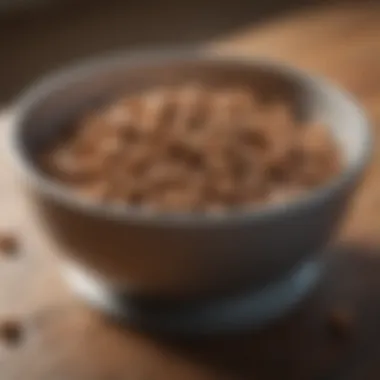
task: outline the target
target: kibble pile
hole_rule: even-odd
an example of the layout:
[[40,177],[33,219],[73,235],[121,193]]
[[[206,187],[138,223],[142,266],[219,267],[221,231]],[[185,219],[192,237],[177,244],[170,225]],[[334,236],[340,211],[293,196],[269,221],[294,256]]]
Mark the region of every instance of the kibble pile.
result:
[[337,147],[324,125],[313,123],[307,124],[297,121],[291,106],[283,101],[260,102],[252,92],[244,88],[211,88],[190,84],[174,88],[155,88],[133,96],[126,96],[102,108],[82,116],[58,142],[51,146],[41,155],[41,164],[50,176],[99,202],[139,206],[159,211],[186,211],[217,212],[237,207],[244,208],[263,203],[287,201],[303,192],[324,184],[337,174],[342,166]]

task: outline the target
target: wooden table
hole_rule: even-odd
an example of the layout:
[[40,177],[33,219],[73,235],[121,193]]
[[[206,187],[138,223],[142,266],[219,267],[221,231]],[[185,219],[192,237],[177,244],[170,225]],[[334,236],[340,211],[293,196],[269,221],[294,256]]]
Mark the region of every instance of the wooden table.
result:
[[[380,327],[380,217],[375,207],[380,204],[380,193],[377,188],[380,177],[380,149],[374,155],[374,161],[350,211],[335,250],[329,257],[328,269],[319,289],[293,314],[265,332],[187,341],[145,335],[114,324],[88,309],[72,296],[60,278],[54,255],[41,237],[38,227],[21,194],[6,156],[5,132],[8,124],[5,117],[2,129],[0,171],[0,228],[15,231],[21,239],[22,251],[18,255],[0,257],[0,319],[14,318],[21,323],[22,335],[19,344],[0,341],[0,378],[6,380],[130,380],[293,379],[378,379],[380,375]],[[219,42],[212,43],[211,49],[237,54],[256,54],[270,56],[327,76],[356,94],[367,108],[373,122],[377,146],[379,147],[380,93],[380,5],[358,2],[356,5],[312,9],[242,31]],[[353,326],[346,336],[336,337],[327,327],[327,320],[332,306],[346,310],[353,319]]]

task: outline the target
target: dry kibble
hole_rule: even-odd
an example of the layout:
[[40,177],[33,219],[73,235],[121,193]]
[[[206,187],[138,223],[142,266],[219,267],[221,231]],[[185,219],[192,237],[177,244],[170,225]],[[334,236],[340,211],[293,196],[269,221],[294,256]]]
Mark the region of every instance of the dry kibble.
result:
[[319,124],[314,123],[309,125],[302,129],[300,136],[301,141],[304,148],[309,154],[318,155],[322,155],[327,152],[328,154],[331,150],[332,140],[330,134],[324,126]]
[[299,188],[295,187],[283,187],[285,188],[277,187],[279,188],[272,189],[269,194],[268,201],[268,202],[273,203],[284,203],[288,199],[294,198],[302,194],[303,190]]
[[221,213],[233,207],[251,207],[259,203],[272,203],[285,202],[296,197],[309,189],[325,184],[341,170],[341,158],[337,147],[327,128],[316,123],[300,124],[294,114],[293,107],[276,96],[264,97],[245,87],[213,88],[196,83],[190,83],[182,86],[153,88],[137,94],[125,96],[102,108],[86,114],[69,128],[67,135],[62,137],[58,144],[48,147],[41,157],[41,164],[49,175],[95,201],[131,205],[159,211],[195,211]]

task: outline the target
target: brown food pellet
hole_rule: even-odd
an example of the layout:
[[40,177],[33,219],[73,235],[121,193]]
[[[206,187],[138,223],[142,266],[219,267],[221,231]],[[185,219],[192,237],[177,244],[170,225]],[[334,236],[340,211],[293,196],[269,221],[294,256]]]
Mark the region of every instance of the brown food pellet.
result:
[[20,324],[16,321],[11,320],[7,320],[7,321],[0,322],[0,337],[3,342],[9,345],[15,345],[19,344],[22,339],[22,328]]
[[341,339],[347,338],[352,332],[353,328],[354,321],[353,316],[348,310],[336,308],[331,311],[328,320],[328,327],[331,334],[335,337]]
[[0,234],[0,252],[3,254],[8,255],[12,255],[16,253],[17,253],[19,247],[18,240],[14,235],[10,234]]
[[181,86],[168,88],[154,88],[138,94],[125,96],[99,109],[82,116],[68,129],[69,133],[47,148],[39,159],[45,171],[51,176],[95,201],[147,207],[153,210],[168,211],[179,211],[222,212],[234,207],[243,207],[263,203],[285,202],[329,181],[341,170],[342,163],[338,148],[326,127],[317,123],[303,123],[297,120],[291,105],[275,96],[264,101],[250,89],[242,87],[213,88],[192,83]]

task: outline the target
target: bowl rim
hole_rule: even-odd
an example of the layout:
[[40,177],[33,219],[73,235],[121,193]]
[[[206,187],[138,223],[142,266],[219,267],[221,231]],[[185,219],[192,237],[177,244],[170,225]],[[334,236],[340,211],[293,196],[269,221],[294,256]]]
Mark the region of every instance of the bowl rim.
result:
[[[36,188],[38,192],[62,205],[91,216],[117,221],[156,226],[210,227],[270,220],[284,215],[301,212],[312,205],[317,206],[323,203],[340,190],[344,189],[359,178],[370,160],[373,148],[371,127],[366,115],[352,95],[322,78],[316,76],[282,62],[262,57],[242,56],[215,53],[211,50],[190,47],[175,49],[148,49],[118,52],[89,59],[54,72],[31,86],[22,94],[16,104],[9,142],[11,159],[18,170],[32,187]],[[306,192],[298,198],[282,203],[256,205],[250,208],[242,206],[241,208],[220,213],[153,212],[140,206],[102,204],[80,195],[68,187],[59,183],[40,173],[35,162],[26,157],[18,137],[31,109],[48,95],[68,83],[72,84],[84,76],[95,75],[98,71],[106,69],[122,63],[127,67],[135,67],[139,64],[151,66],[175,62],[195,63],[200,62],[219,65],[233,65],[244,68],[264,67],[295,80],[299,79],[303,82],[325,87],[339,95],[354,109],[362,120],[361,124],[364,145],[357,160],[346,168],[337,176],[326,184]]]

